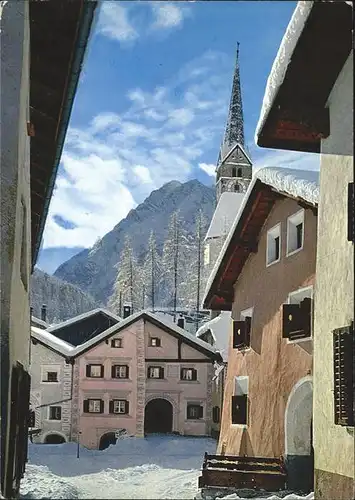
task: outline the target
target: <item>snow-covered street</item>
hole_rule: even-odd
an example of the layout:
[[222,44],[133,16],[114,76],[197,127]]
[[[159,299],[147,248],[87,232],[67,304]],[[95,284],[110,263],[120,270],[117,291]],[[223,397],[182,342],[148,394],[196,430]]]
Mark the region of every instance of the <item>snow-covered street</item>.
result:
[[[28,499],[78,499],[98,498],[111,499],[193,499],[198,493],[197,483],[204,452],[214,453],[216,449],[216,441],[208,438],[195,438],[175,436],[157,436],[142,439],[138,438],[125,438],[118,440],[117,444],[103,451],[80,448],[80,459],[77,458],[77,447],[75,443],[68,443],[60,445],[29,445],[29,461],[21,488],[21,497]],[[287,495],[286,500],[302,498],[295,495]],[[234,494],[228,498],[240,498]],[[277,500],[279,496],[268,497]],[[312,495],[305,498],[311,499]]]

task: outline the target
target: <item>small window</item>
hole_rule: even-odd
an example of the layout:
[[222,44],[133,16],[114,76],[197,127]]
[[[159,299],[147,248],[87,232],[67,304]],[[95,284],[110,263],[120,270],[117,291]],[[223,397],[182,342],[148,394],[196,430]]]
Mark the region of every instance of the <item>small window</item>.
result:
[[112,378],[121,379],[127,379],[129,375],[129,367],[126,365],[113,365],[112,368]]
[[35,427],[35,411],[31,410],[29,412],[29,421],[28,426],[31,427]]
[[182,368],[181,371],[181,380],[190,381],[196,381],[197,379],[197,370],[192,368]]
[[236,169],[234,166],[232,169],[232,177],[236,177]]
[[109,402],[109,412],[112,414],[128,414],[129,412],[129,402],[126,400],[122,400],[116,399]]
[[164,368],[162,367],[149,367],[148,370],[148,378],[153,379],[163,379],[164,377]]
[[122,338],[116,338],[111,340],[111,347],[114,348],[122,348],[123,346]]
[[232,396],[232,424],[240,424],[247,425],[247,414],[248,398],[246,394],[242,395],[236,395]]
[[61,407],[59,406],[50,406],[49,409],[49,420],[61,420]]
[[86,376],[89,378],[103,378],[104,376],[104,366],[100,364],[91,364],[86,366]]
[[103,413],[104,411],[104,401],[100,399],[86,399],[88,400],[84,400],[83,409],[85,413]]
[[240,168],[238,168],[238,172],[237,175],[238,177],[242,177],[242,169]]
[[305,287],[289,294],[287,304],[283,304],[282,309],[282,337],[293,341],[310,338],[312,334],[313,314],[312,299],[313,291],[313,287]]
[[281,229],[281,225],[279,224],[270,229],[267,233],[267,255],[266,257],[267,261],[267,265],[270,265],[279,261],[280,259],[281,234],[280,236]]
[[160,338],[155,337],[151,337],[150,340],[150,346],[155,347],[159,347],[161,346],[161,342]]
[[195,420],[203,418],[203,406],[195,404],[188,404],[187,407],[187,419],[191,419]]
[[43,382],[47,382],[52,383],[58,382],[58,372],[54,371],[46,371],[44,375]]
[[220,408],[218,406],[214,406],[212,410],[212,417],[213,423],[219,423],[220,421]]
[[287,225],[287,255],[290,255],[303,248],[304,230],[304,211],[303,209],[288,218]]

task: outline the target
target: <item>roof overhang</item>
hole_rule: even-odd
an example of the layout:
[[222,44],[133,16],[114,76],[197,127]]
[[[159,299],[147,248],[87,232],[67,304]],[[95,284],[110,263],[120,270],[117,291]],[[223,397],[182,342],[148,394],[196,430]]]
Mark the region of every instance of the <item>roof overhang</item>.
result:
[[[352,7],[345,2],[315,1],[308,7],[309,11],[298,37],[293,43],[295,44],[282,83],[280,81],[271,103],[264,112],[256,132],[256,144],[261,147],[319,153],[321,139],[328,137],[330,132],[329,113],[327,106],[327,101],[333,87],[352,49]],[[280,52],[274,63],[267,86],[264,102],[268,92],[272,92],[270,79],[277,80],[277,70],[278,60],[283,58]],[[291,38],[296,30],[291,21],[284,39]],[[299,2],[297,9],[304,7],[299,4],[308,4],[308,2]]]
[[32,267],[36,263],[50,201],[53,191],[56,176],[76,90],[93,19],[97,1],[72,0],[46,1],[32,0],[29,5],[30,19],[30,118],[31,126],[29,132],[31,136],[30,168],[31,178],[31,225],[32,247]]
[[224,250],[222,259],[214,276],[211,284],[208,289],[204,300],[203,307],[213,310],[224,311],[231,311],[234,299],[234,286],[247,260],[250,255],[257,252],[260,232],[275,203],[282,198],[291,198],[304,208],[308,208],[315,211],[317,207],[305,200],[294,197],[286,193],[282,193],[270,186],[257,179],[249,195],[240,217],[227,246]]

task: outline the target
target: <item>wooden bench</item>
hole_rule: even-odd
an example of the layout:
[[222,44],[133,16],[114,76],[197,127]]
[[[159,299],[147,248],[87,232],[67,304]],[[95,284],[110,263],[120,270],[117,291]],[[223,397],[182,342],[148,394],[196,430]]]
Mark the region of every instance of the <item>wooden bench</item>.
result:
[[202,474],[199,478],[198,484],[199,488],[263,489],[267,491],[278,491],[286,488],[287,476],[283,460],[282,458],[251,457],[239,456],[217,455],[210,455],[205,452],[202,468]]

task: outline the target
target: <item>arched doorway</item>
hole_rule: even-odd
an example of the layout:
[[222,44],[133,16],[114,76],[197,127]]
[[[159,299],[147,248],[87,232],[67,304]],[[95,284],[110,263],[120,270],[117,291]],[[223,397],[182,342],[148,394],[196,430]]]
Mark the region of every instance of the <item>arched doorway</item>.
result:
[[286,406],[285,417],[285,444],[286,464],[288,471],[288,487],[291,489],[302,490],[307,493],[313,490],[313,477],[314,469],[312,421],[313,403],[313,386],[311,377],[305,377],[295,384],[291,392]]
[[154,399],[148,402],[145,408],[144,433],[171,433],[173,426],[173,408],[171,403],[165,399],[158,398],[160,399]]
[[49,434],[45,437],[44,442],[46,444],[61,444],[66,442],[65,438],[61,435],[56,433],[53,433]]
[[117,440],[114,432],[108,432],[101,436],[99,444],[99,449],[102,450],[106,449],[107,448],[111,445],[115,445]]

